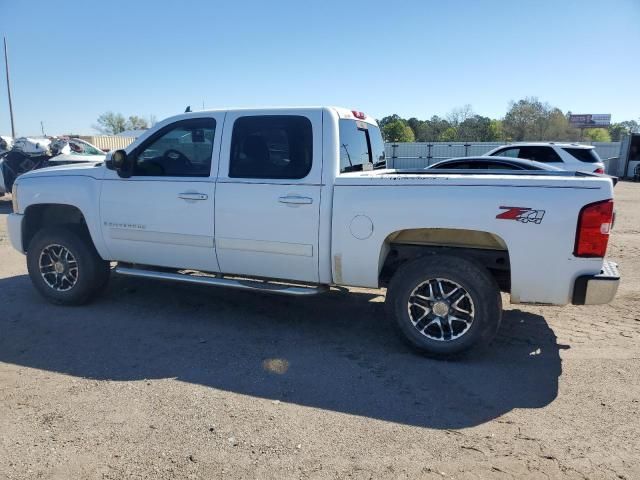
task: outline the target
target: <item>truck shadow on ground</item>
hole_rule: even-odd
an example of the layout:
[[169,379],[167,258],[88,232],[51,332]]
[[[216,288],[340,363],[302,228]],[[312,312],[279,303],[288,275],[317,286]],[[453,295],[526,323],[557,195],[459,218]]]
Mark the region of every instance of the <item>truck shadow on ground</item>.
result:
[[232,392],[394,422],[438,429],[469,427],[487,422],[516,408],[542,408],[557,397],[561,363],[556,337],[543,317],[517,310],[506,311],[500,334],[489,349],[457,361],[435,361],[412,353],[394,333],[393,325],[385,318],[384,305],[375,291],[347,292],[338,290],[313,298],[293,298],[238,291],[121,278],[114,275],[106,293],[93,304],[80,308],[54,307],[38,297],[26,275],[0,279],[0,361],[12,364],[93,379],[125,381],[147,379],[174,378]]

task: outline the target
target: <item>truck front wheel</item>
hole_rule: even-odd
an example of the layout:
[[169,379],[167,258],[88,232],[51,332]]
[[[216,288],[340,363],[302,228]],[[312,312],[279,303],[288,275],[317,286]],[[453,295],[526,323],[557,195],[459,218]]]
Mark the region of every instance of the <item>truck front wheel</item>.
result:
[[496,333],[501,322],[502,308],[500,293],[497,283],[488,270],[472,261],[458,257],[446,255],[439,255],[420,258],[401,266],[391,280],[387,294],[387,305],[396,322],[402,337],[417,350],[427,355],[442,357],[452,356],[481,345],[489,343]]
[[27,254],[27,267],[32,282],[39,293],[52,303],[62,305],[79,305],[87,302],[100,290],[106,285],[110,271],[109,263],[101,259],[90,240],[80,233],[71,228],[54,227],[44,229],[38,232],[29,244]]

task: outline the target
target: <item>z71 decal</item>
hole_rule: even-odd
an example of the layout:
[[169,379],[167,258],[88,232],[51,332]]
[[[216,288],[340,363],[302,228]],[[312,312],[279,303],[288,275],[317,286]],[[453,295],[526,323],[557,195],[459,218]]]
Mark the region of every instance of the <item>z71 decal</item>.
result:
[[497,219],[512,220],[518,221],[524,223],[531,223],[540,224],[544,216],[546,210],[537,210],[526,207],[515,207],[501,206],[498,208],[507,210],[495,216]]

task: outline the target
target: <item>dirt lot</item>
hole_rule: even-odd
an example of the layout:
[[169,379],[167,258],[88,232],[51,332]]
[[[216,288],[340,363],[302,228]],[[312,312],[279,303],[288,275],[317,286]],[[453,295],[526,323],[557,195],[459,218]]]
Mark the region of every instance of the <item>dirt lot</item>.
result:
[[459,362],[439,362],[415,356],[398,340],[385,316],[380,291],[333,292],[313,299],[297,299],[113,277],[108,290],[95,304],[80,308],[54,307],[44,302],[29,284],[24,258],[9,247],[4,218],[11,208],[8,197],[0,200],[0,479],[128,478],[589,478],[640,479],[640,184],[621,183],[616,188],[618,216],[609,256],[619,261],[624,280],[615,303],[607,306],[551,308],[507,306],[501,332],[491,349]]

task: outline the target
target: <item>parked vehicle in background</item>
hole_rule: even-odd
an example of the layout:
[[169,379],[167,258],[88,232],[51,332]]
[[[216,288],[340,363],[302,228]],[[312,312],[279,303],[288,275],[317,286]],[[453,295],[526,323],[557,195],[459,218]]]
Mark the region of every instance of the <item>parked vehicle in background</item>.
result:
[[506,157],[499,157],[489,158],[482,156],[476,157],[462,157],[443,160],[425,168],[427,170],[435,169],[458,170],[532,170],[559,171],[560,169],[551,165],[529,160]]
[[13,145],[13,140],[11,137],[7,136],[0,136],[0,155],[5,152],[11,150],[11,149]]
[[74,305],[87,302],[105,287],[111,273],[110,262],[118,262],[115,271],[123,275],[300,296],[324,292],[332,285],[372,288],[387,287],[387,306],[402,336],[417,350],[439,356],[453,355],[491,340],[500,326],[502,311],[501,291],[508,292],[512,303],[573,304],[602,304],[613,300],[619,281],[616,265],[605,259],[613,213],[613,183],[600,175],[561,171],[487,171],[459,172],[385,169],[384,144],[376,120],[361,112],[331,107],[199,111],[162,120],[127,148],[110,154],[105,162],[63,166],[20,175],[13,188],[14,213],[8,216],[8,231],[13,247],[26,254],[29,274],[37,291],[54,304]]
[[44,155],[49,153],[49,147],[51,143],[51,140],[47,138],[40,138],[22,137],[15,140],[11,151],[23,152],[25,155],[36,156]]
[[80,162],[99,162],[105,159],[106,153],[90,143],[77,138],[62,137],[54,140],[50,146],[53,157],[49,161],[49,166],[54,166]]
[[605,173],[605,166],[595,150],[593,146],[574,143],[536,142],[529,143],[517,143],[499,147],[488,152],[483,156],[494,156],[527,159],[546,164],[568,171],[575,171],[599,173]]
[[13,183],[18,176],[31,170],[70,164],[76,164],[92,162],[103,162],[107,154],[88,142],[75,138],[62,137],[51,139],[38,139],[24,138],[18,139],[11,150],[0,154],[0,195],[11,191]]
[[640,167],[640,133],[632,133],[624,137],[621,146],[619,158],[615,158],[614,169],[616,175],[637,178]]
[[8,136],[0,136],[0,197],[6,193],[4,178],[2,171],[2,165],[7,152],[10,151],[13,145],[13,138]]

